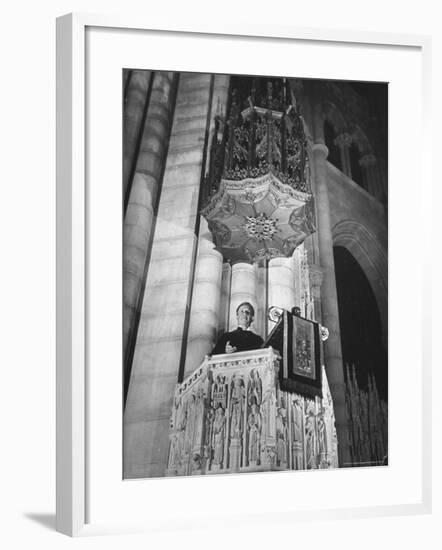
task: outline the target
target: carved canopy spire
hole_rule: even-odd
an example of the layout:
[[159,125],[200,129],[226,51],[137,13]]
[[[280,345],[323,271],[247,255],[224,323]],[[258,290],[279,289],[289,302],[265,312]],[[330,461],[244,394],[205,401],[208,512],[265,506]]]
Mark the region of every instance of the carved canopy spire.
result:
[[314,230],[314,207],[311,192],[307,141],[302,120],[294,96],[285,79],[236,77],[232,83],[229,114],[225,123],[219,116],[215,117],[215,125],[210,152],[209,172],[206,179],[204,192],[205,206],[202,213],[207,218],[217,246],[226,258],[235,261],[252,261],[279,256],[289,256],[298,245]]

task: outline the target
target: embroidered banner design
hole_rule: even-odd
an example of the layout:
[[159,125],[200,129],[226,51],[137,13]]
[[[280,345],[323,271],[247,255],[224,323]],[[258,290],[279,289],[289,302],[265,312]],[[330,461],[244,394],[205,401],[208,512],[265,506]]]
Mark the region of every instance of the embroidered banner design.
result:
[[263,347],[272,347],[281,353],[283,361],[280,377],[281,388],[287,391],[295,392],[308,397],[322,396],[319,325],[307,319],[293,315],[285,309],[279,321],[267,339]]

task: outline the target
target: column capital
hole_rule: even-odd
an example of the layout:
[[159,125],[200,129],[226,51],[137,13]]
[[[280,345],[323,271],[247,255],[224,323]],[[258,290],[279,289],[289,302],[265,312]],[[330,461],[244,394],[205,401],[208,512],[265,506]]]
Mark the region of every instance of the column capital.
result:
[[343,132],[336,137],[334,141],[335,145],[339,147],[350,147],[350,146],[352,142],[352,136],[347,132]]
[[325,159],[327,158],[329,151],[328,147],[323,143],[314,143],[312,147],[313,154],[317,156],[322,157]]
[[377,161],[375,155],[371,153],[366,153],[359,159],[359,163],[361,167],[363,167],[367,168],[374,165]]

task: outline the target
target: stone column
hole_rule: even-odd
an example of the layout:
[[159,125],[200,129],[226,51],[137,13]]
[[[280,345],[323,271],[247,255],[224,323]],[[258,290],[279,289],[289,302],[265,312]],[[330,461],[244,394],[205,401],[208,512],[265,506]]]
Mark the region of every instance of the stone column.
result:
[[[249,302],[253,305],[256,315],[258,310],[256,292],[256,266],[251,264],[241,262],[233,265],[232,268],[231,291],[230,301],[229,324],[229,331],[237,328],[236,310],[239,304],[245,301]],[[256,332],[256,330],[253,323],[249,329]]]
[[[312,135],[313,129],[313,123],[311,113],[312,110],[309,101],[305,106],[309,105],[308,111],[310,114],[308,121],[308,154],[310,163],[311,181],[311,189],[316,201],[315,180],[315,167],[313,161],[313,150],[312,148],[314,143]],[[305,239],[304,244],[309,256],[309,264],[318,263],[320,262],[319,257],[319,253],[318,232],[315,231]]]
[[132,354],[128,353],[130,346],[130,338],[135,338],[136,318],[149,247],[153,217],[157,200],[157,194],[165,160],[165,154],[170,131],[173,94],[172,89],[173,73],[166,73],[160,72],[155,74],[152,87],[151,98],[146,117],[135,172],[131,189],[124,222],[123,239],[123,299],[124,303],[123,326],[123,349],[125,354],[126,368],[127,373]]
[[359,163],[362,169],[364,182],[364,188],[374,197],[380,200],[380,194],[379,183],[376,172],[376,157],[372,153],[368,153],[359,158]]
[[124,109],[123,132],[124,136],[123,143],[123,201],[125,199],[133,166],[136,161],[135,156],[137,152],[137,146],[144,116],[150,83],[152,76],[151,71],[141,70],[131,70],[128,75],[127,92],[124,101]]
[[305,281],[305,253],[304,244],[302,244],[296,248],[293,254],[294,289],[294,305],[298,306],[301,310],[301,316],[306,318],[305,303],[305,295],[306,287],[309,283],[307,278]]
[[188,376],[200,365],[206,354],[210,354],[216,340],[220,305],[222,268],[222,255],[215,250],[211,235],[205,219],[201,219],[201,226],[194,280],[191,311],[186,353],[184,377]]
[[189,304],[195,250],[199,195],[208,116],[210,112],[210,99],[211,75],[203,74],[183,73],[180,77],[170,141],[145,289],[124,418],[123,470],[125,478],[156,477],[166,475],[169,438],[169,423],[173,397],[178,377]]
[[323,322],[322,321],[321,302],[321,292],[320,292],[323,276],[323,272],[320,266],[316,264],[309,264],[309,272],[310,286],[313,300],[314,314],[314,320],[319,323]]
[[[192,373],[199,365],[207,354],[211,352],[216,341],[219,318],[221,291],[222,269],[222,256],[215,248],[212,237],[206,220],[200,216],[198,247],[191,301],[191,307],[186,354],[184,372],[184,377]],[[212,140],[215,127],[215,116],[225,117],[230,77],[226,75],[215,75],[213,85],[209,126],[209,145]],[[205,174],[209,169],[210,161],[209,154],[206,155]]]
[[267,261],[264,260],[256,264],[256,294],[259,298],[258,303],[258,308],[256,312],[254,324],[256,329],[256,333],[264,339],[268,336],[269,330],[269,321],[267,318],[267,311],[270,304],[269,303],[267,294],[268,290],[268,268]]
[[341,158],[342,172],[350,178],[352,178],[351,166],[349,153],[349,149],[352,142],[352,138],[350,134],[344,132],[335,138],[335,144],[339,147],[340,153]]
[[[290,311],[295,304],[295,294],[294,287],[295,283],[294,264],[293,257],[287,258],[280,257],[270,260],[268,266],[268,305],[281,307]],[[270,333],[276,323],[269,320],[269,328],[268,332]]]
[[231,282],[231,265],[227,262],[223,262],[222,272],[221,289],[220,308],[218,330],[218,335],[224,332],[228,331],[229,323],[230,300]]
[[339,445],[339,466],[349,465],[350,459],[348,444],[345,393],[345,386],[341,345],[338,305],[334,263],[329,200],[326,176],[326,159],[329,151],[323,142],[322,135],[317,133],[315,137],[316,142],[313,147],[313,159],[315,166],[315,178],[316,200],[318,219],[318,230],[320,261],[323,272],[323,279],[321,292],[322,312],[322,324],[329,329],[329,339],[324,343],[325,366],[333,399]]

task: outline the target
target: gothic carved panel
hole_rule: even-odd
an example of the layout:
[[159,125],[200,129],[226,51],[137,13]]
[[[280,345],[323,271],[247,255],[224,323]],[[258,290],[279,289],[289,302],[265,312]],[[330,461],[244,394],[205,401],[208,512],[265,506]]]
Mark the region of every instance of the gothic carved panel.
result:
[[211,474],[233,472],[326,468],[337,467],[337,444],[332,401],[324,370],[323,375],[323,399],[308,399],[298,395],[280,390],[278,379],[280,356],[271,348],[260,350],[207,357],[201,366],[176,389],[171,419],[169,456],[167,475]]

